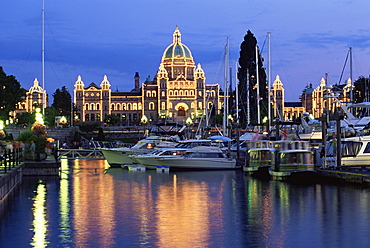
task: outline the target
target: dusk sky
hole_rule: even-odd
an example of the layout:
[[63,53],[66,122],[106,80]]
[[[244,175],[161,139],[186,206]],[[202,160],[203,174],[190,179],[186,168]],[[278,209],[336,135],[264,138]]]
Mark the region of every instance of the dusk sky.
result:
[[[315,89],[327,72],[329,76],[329,84],[338,84],[350,46],[353,50],[353,75],[354,81],[360,76],[368,76],[370,72],[370,0],[189,0],[185,1],[175,0],[62,0],[45,0],[45,86],[50,98],[57,88],[65,86],[72,92],[74,83],[80,74],[86,86],[92,82],[99,85],[104,75],[108,76],[112,90],[129,91],[134,87],[134,72],[139,72],[142,84],[147,76],[154,77],[158,69],[164,51],[168,45],[172,44],[172,35],[177,24],[182,35],[182,41],[191,51],[196,64],[200,63],[205,72],[207,84],[220,83],[223,88],[223,54],[227,36],[229,37],[230,55],[230,65],[235,71],[235,64],[239,57],[240,45],[248,29],[256,36],[264,60],[264,65],[267,69],[267,33],[271,31],[271,72],[272,82],[278,74],[286,91],[286,101],[298,101],[303,88],[308,84],[312,83]],[[0,19],[0,63],[6,74],[15,76],[24,88],[29,89],[36,77],[41,82],[41,50],[42,0],[1,0],[0,5],[1,12]],[[350,77],[349,60],[343,74],[342,83]]]

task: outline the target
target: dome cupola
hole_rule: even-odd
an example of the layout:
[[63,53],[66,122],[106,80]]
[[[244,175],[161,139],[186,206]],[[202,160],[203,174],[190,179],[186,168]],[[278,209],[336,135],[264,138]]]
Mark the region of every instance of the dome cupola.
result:
[[164,52],[162,60],[166,58],[176,58],[176,57],[193,59],[192,56],[192,55],[188,47],[185,45],[181,43],[181,34],[178,28],[178,26],[176,26],[176,30],[174,31],[173,38],[173,44],[169,45]]

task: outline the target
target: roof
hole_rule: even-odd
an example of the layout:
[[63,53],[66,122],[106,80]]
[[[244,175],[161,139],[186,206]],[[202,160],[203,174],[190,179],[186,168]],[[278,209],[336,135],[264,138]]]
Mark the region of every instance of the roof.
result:
[[176,30],[174,31],[173,38],[173,44],[169,45],[166,49],[163,55],[163,60],[164,58],[168,58],[183,57],[192,59],[192,55],[188,47],[185,45],[181,43],[181,34],[176,25]]

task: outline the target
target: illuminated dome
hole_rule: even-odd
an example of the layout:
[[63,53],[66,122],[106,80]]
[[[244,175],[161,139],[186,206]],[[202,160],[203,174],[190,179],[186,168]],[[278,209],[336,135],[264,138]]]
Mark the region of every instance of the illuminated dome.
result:
[[37,78],[35,78],[34,83],[34,84],[29,90],[30,93],[36,92],[40,93],[44,93],[45,92],[41,86],[40,86],[38,81]]
[[168,58],[183,57],[193,59],[192,56],[192,55],[188,47],[181,43],[181,34],[179,30],[178,31],[178,26],[176,26],[176,29],[173,35],[173,44],[167,47],[163,55],[163,59]]

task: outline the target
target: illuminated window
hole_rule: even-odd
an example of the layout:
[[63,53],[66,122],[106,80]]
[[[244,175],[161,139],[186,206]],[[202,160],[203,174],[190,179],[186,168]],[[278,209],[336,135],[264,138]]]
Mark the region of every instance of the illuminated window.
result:
[[175,97],[176,96],[178,96],[178,91],[176,89],[174,92]]
[[138,103],[138,109],[141,110],[142,110],[142,103]]
[[122,110],[126,110],[126,103],[122,103]]
[[154,110],[154,102],[150,102],[149,105],[149,110]]
[[121,106],[118,102],[116,105],[116,110],[120,110],[121,108]]
[[199,96],[202,96],[202,91],[199,91]]
[[180,106],[178,109],[178,116],[185,116],[185,111],[184,107]]
[[115,105],[113,104],[111,104],[111,110],[115,110]]
[[137,103],[133,103],[133,110],[137,110]]
[[162,91],[162,97],[165,97],[165,91]]
[[173,107],[172,103],[169,103],[168,107],[170,108],[168,109],[172,109]]
[[180,96],[183,96],[183,90],[180,90],[179,93]]
[[165,110],[165,102],[162,102],[161,105],[161,109],[164,110]]
[[127,105],[127,110],[131,110],[132,109],[132,105],[133,104],[129,103]]
[[147,97],[151,97],[151,91],[147,91],[146,93]]
[[200,109],[204,108],[202,106],[202,102],[198,102],[198,108]]
[[169,92],[169,96],[172,96],[173,95],[173,91],[171,89]]
[[87,102],[85,105],[85,110],[89,110],[89,104]]
[[152,91],[152,97],[156,97],[156,91]]
[[185,90],[185,96],[188,96],[188,90]]
[[194,102],[191,102],[191,108],[194,109]]

